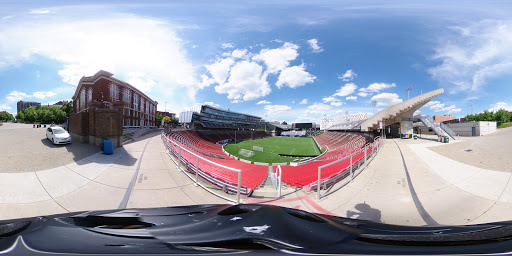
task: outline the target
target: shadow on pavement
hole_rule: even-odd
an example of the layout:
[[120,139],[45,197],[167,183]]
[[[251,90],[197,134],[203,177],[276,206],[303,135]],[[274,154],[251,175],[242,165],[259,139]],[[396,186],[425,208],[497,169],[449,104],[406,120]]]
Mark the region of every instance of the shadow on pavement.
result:
[[369,205],[365,203],[356,204],[354,208],[358,211],[354,211],[348,210],[345,215],[349,218],[354,218],[354,216],[358,216],[354,219],[368,220],[376,222],[382,223],[381,216],[382,218],[381,212],[380,210],[373,208]]

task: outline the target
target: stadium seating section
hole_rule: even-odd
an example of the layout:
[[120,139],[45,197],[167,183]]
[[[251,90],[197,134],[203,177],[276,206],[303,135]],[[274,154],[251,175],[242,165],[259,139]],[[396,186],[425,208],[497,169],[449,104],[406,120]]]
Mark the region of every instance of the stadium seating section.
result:
[[[363,148],[370,140],[370,138],[357,134],[334,132],[326,132],[314,138],[320,148],[328,148],[328,152],[314,161],[298,166],[281,166],[283,173],[282,178],[283,182],[292,186],[299,188],[304,187],[307,191],[312,184],[316,184],[318,179],[318,167],[328,164],[351,154]],[[350,158],[348,158],[322,169],[321,181],[329,181],[328,185],[334,183],[350,174]],[[352,157],[352,164],[357,165],[363,163],[365,154],[363,149],[361,152]],[[370,145],[367,149],[367,158],[373,148]]]
[[[314,138],[319,147],[328,149],[327,153],[313,161],[297,166],[281,166],[283,171],[282,177],[283,183],[299,188],[303,187],[307,190],[312,190],[311,186],[317,184],[319,167],[343,158],[355,152],[360,151],[352,157],[352,165],[359,166],[364,162],[365,154],[363,148],[367,145],[366,152],[368,158],[371,153],[374,145],[369,143],[371,138],[363,135],[352,133],[330,132],[328,131]],[[255,165],[231,159],[223,152],[221,145],[216,142],[234,139],[235,135],[235,130],[217,130],[205,131],[175,130],[171,133],[167,134],[168,138],[184,148],[200,154],[204,158],[216,163],[242,171],[241,182],[243,190],[242,194],[248,195],[265,180],[268,170],[267,166]],[[237,173],[204,161],[200,165],[201,175],[215,185],[222,188],[221,184],[227,184],[236,187],[238,179]],[[336,182],[350,174],[350,156],[322,169],[322,185],[329,185]],[[182,151],[182,159],[188,163],[193,172],[196,165],[196,157],[186,151]],[[251,131],[236,130],[236,140],[245,140],[251,138]],[[269,137],[269,134],[263,131],[252,131],[252,139]],[[179,147],[169,144],[177,152]]]
[[[265,180],[268,170],[268,166],[255,165],[231,159],[224,154],[221,145],[211,141],[218,141],[235,138],[234,131],[198,131],[194,132],[189,130],[176,130],[167,135],[170,140],[187,149],[199,153],[207,160],[229,167],[241,170],[242,172],[241,178],[242,194],[248,195]],[[236,188],[238,181],[238,173],[201,160],[200,166],[201,174],[204,178],[220,188],[222,188],[222,184],[228,184]],[[182,151],[181,154],[182,159],[187,162],[189,166],[196,166],[196,157],[186,151]],[[246,139],[251,139],[251,131],[237,131],[237,140]],[[261,132],[253,131],[253,138],[269,137],[265,131]],[[176,152],[180,151],[178,147],[171,144]],[[234,192],[231,188],[231,192]]]

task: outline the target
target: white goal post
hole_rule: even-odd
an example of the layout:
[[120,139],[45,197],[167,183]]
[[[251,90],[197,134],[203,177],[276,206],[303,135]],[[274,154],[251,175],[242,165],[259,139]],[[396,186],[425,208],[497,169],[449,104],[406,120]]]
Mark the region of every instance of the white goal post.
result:
[[254,150],[258,151],[263,152],[264,148],[260,146],[253,146],[253,150]]
[[246,157],[250,157],[254,156],[254,152],[250,150],[244,149],[240,149],[239,153],[238,154]]

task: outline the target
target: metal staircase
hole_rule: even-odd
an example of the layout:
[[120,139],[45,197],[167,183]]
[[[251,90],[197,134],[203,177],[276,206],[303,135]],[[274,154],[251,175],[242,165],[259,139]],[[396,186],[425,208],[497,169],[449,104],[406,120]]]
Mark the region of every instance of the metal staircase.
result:
[[442,136],[447,136],[451,138],[449,139],[455,140],[455,132],[445,124],[436,122],[431,116],[422,115],[418,115],[414,117],[417,118],[427,127],[432,129],[437,135]]

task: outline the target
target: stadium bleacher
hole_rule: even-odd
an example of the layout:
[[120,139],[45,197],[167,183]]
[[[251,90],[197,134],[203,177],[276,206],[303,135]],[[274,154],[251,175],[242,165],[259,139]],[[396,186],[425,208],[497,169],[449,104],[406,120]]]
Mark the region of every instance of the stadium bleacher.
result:
[[[345,133],[328,131],[314,138],[320,148],[328,149],[327,153],[312,161],[298,166],[292,166],[286,165],[282,166],[282,182],[297,188],[303,188],[309,191],[317,184],[319,167],[343,158],[355,152],[359,152],[352,156],[352,164],[357,167],[363,163],[365,155],[364,149],[367,145],[366,152],[368,158],[373,151],[374,145],[370,143],[371,137],[355,133]],[[242,194],[248,195],[266,179],[268,166],[255,165],[231,159],[223,152],[222,145],[215,142],[233,139],[235,135],[233,130],[212,130],[194,131],[182,129],[184,130],[175,130],[171,133],[166,135],[170,140],[187,149],[200,154],[206,159],[221,165],[241,170],[242,174]],[[200,164],[200,176],[220,188],[225,188],[223,184],[228,184],[235,188],[238,181],[237,173],[210,163],[205,162]],[[322,186],[335,183],[350,174],[350,157],[322,169]],[[183,151],[181,157],[189,166],[193,173],[195,169],[196,157],[187,152]],[[237,140],[251,139],[251,131],[236,130]],[[269,137],[268,133],[261,131],[253,131],[252,138]],[[176,145],[172,145],[177,153],[179,149]]]
[[[196,152],[201,153],[204,158],[215,163],[229,167],[241,170],[241,194],[248,195],[265,180],[268,170],[268,166],[254,165],[234,160],[230,158],[223,158],[226,156],[222,150],[222,146],[204,139],[197,134],[189,130],[176,130],[171,133],[166,135],[168,139],[183,147]],[[238,183],[238,174],[234,172],[213,164],[204,161],[200,163],[200,176],[214,185],[220,188],[225,187],[221,184],[227,184],[236,187]],[[181,151],[181,159],[190,167],[189,170],[195,172],[194,166],[196,165],[196,157],[185,151]],[[216,131],[212,133],[207,133],[209,138],[213,139],[215,133],[217,139],[224,134],[225,136],[229,135],[220,131]],[[179,148],[171,143],[169,146],[173,148],[175,152],[179,152]],[[232,192],[236,192],[231,189],[227,189]]]
[[[281,166],[283,173],[282,179],[284,183],[299,188],[305,187],[306,191],[314,182],[316,185],[318,178],[318,167],[342,158],[351,154],[363,148],[369,142],[370,138],[357,134],[334,132],[326,132],[314,138],[320,148],[329,148],[328,152],[321,157],[315,160],[302,165],[294,166]],[[322,169],[322,180],[332,180],[333,183],[349,174],[350,159],[348,158]],[[353,156],[352,161],[353,165],[358,165],[364,158],[364,150]],[[369,154],[373,148],[370,145],[367,149],[367,154]]]

